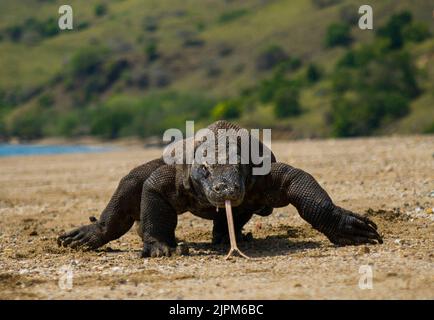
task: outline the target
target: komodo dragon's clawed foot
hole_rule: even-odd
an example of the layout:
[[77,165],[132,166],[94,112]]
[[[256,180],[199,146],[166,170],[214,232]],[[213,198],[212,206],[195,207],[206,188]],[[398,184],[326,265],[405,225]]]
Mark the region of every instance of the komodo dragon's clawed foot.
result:
[[173,255],[181,256],[182,255],[189,255],[189,250],[188,246],[183,243],[179,243],[178,245],[174,246],[170,246],[163,242],[153,240],[151,241],[145,241],[143,247],[142,254],[141,252],[141,257],[145,258],[150,257],[169,257]]
[[59,246],[70,247],[76,249],[93,250],[105,244],[106,242],[104,239],[102,228],[98,224],[94,223],[92,224],[83,226],[63,234],[58,237],[57,242]]
[[168,245],[162,242],[156,241],[145,241],[143,247],[142,253],[141,256],[144,257],[162,257],[166,256],[167,257],[171,256],[171,252],[173,249]]
[[336,231],[332,234],[328,235],[326,234],[330,241],[336,245],[354,245],[383,243],[382,236],[378,233],[376,224],[368,218],[344,209],[338,207],[335,209],[341,211],[343,215],[340,223]]

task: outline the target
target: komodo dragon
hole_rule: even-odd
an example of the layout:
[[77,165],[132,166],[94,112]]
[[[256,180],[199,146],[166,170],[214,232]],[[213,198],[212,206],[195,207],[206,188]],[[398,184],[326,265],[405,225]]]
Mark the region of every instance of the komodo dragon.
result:
[[[277,161],[271,152],[271,171],[264,175],[252,175],[252,169],[255,165],[251,161],[245,165],[240,161],[236,164],[210,164],[204,163],[182,164],[166,164],[162,157],[143,164],[134,169],[121,180],[114,194],[99,219],[91,217],[91,224],[82,226],[59,236],[57,241],[59,245],[74,248],[96,249],[126,233],[133,225],[135,221],[139,222],[140,232],[143,242],[142,257],[153,257],[170,256],[177,247],[175,236],[178,215],[188,211],[197,216],[213,220],[212,243],[217,244],[228,241],[229,235],[226,216],[223,209],[219,212],[218,208],[227,208],[228,202],[233,208],[233,223],[234,237],[238,240],[243,240],[242,228],[254,214],[262,216],[270,215],[274,208],[283,207],[289,204],[295,206],[301,217],[322,233],[335,245],[353,245],[383,243],[374,222],[367,218],[335,205],[326,192],[309,173]],[[242,129],[236,125],[226,121],[218,121],[207,127],[217,135],[219,129]],[[194,151],[205,141],[194,141]]]

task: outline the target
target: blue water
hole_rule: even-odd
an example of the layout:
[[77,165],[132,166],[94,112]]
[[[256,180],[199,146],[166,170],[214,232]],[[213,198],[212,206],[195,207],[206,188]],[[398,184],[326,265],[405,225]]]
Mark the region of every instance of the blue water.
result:
[[113,147],[99,146],[73,145],[43,145],[21,144],[0,144],[0,157],[14,156],[37,155],[59,154],[80,153],[88,153],[103,152],[113,150]]

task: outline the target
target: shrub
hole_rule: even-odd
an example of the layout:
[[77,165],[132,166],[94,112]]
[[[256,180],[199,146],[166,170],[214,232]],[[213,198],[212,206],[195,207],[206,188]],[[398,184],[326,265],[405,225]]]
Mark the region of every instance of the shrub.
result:
[[227,23],[235,20],[247,14],[249,12],[245,9],[236,9],[238,10],[227,11],[223,13],[219,16],[218,21],[220,23]]
[[219,103],[214,107],[211,113],[212,118],[215,120],[228,119],[232,119],[239,118],[241,114],[241,110],[239,102],[232,100],[228,100]]
[[272,68],[278,64],[279,63],[287,59],[288,57],[284,50],[279,46],[275,45],[272,45],[267,48],[261,52],[257,58],[256,62],[256,66],[258,70],[268,70]]
[[387,38],[389,42],[389,49],[399,49],[403,46],[404,42],[403,34],[402,33],[403,29],[406,25],[410,24],[412,20],[412,16],[410,12],[406,11],[400,13],[392,15],[391,17],[385,25],[379,28],[377,32],[377,36]]
[[155,41],[151,41],[146,45],[145,49],[145,53],[148,61],[151,62],[157,60],[159,56],[157,47],[157,43]]
[[137,69],[134,69],[126,75],[126,81],[127,85],[131,86],[135,86],[142,89],[147,88],[149,85],[149,76],[147,72],[145,70],[136,68]]
[[39,97],[38,101],[38,105],[43,108],[48,108],[54,105],[54,99],[52,95],[48,94],[43,94],[43,95]]
[[426,23],[418,21],[404,27],[402,33],[403,37],[406,41],[417,42],[421,42],[427,39],[431,36],[431,34],[428,27]]
[[204,45],[205,43],[205,41],[204,40],[194,36],[190,37],[187,37],[183,42],[183,46],[186,47],[200,47]]
[[80,115],[78,113],[74,112],[70,112],[64,115],[60,116],[59,116],[54,134],[68,137],[80,135],[78,134],[83,133],[88,133],[86,132],[80,132],[81,128],[86,126],[86,124],[80,119]]
[[8,37],[9,37],[11,41],[16,42],[20,41],[21,38],[23,33],[23,29],[20,25],[16,25],[14,26],[8,27],[5,31]]
[[325,42],[326,47],[344,46],[348,46],[352,41],[352,38],[350,34],[350,27],[348,24],[340,23],[335,23],[333,24],[332,24],[327,28]]
[[430,134],[434,134],[434,122],[433,122],[425,128],[423,132],[423,133]]
[[102,3],[95,5],[94,10],[94,12],[95,16],[100,17],[106,15],[108,11],[108,8],[106,4]]
[[288,57],[280,62],[279,61],[275,67],[275,72],[278,73],[285,73],[289,71],[293,71],[296,70],[301,67],[302,63],[301,59],[297,57]]
[[59,29],[57,20],[55,18],[51,17],[44,22],[39,25],[40,34],[44,37],[51,37],[56,35],[59,33]]
[[202,21],[198,21],[195,25],[197,31],[200,32],[204,31],[206,27],[205,23]]
[[28,43],[34,43],[44,38],[52,37],[56,35],[60,32],[58,25],[57,18],[51,17],[44,21],[39,21],[33,18],[28,18],[20,25],[16,25],[8,27],[4,32],[5,35],[9,37],[10,40],[14,42],[18,42],[24,39]]
[[89,112],[86,118],[90,121],[91,133],[100,136],[111,139],[123,136],[137,135],[141,136],[160,135],[168,128],[172,127],[185,128],[185,120],[190,119],[201,120],[209,117],[211,108],[215,104],[214,100],[202,95],[194,94],[181,94],[173,92],[166,92],[162,93],[152,93],[142,98],[126,96],[115,96],[110,99]]
[[129,69],[130,65],[127,59],[121,58],[116,60],[113,58],[109,59],[105,49],[96,47],[94,48],[86,48],[81,50],[74,55],[68,67],[68,72],[65,78],[64,84],[69,89],[75,89],[75,93],[77,98],[77,104],[82,104],[91,100],[109,88],[117,81],[121,78],[125,71]]
[[7,129],[11,136],[16,136],[25,139],[35,139],[40,138],[44,135],[43,132],[44,125],[50,122],[50,115],[43,111],[38,108],[32,108],[27,108],[19,109],[11,115],[7,124]]
[[358,68],[365,65],[379,55],[372,47],[365,45],[367,46],[363,46],[357,50],[349,50],[344,54],[342,58],[340,58],[337,64],[338,67]]
[[416,79],[417,71],[409,53],[404,51],[400,51],[398,52],[392,52],[386,55],[380,55],[368,64],[358,70],[355,79],[356,80],[355,84],[360,91],[377,91],[398,92],[409,98],[415,98],[420,92]]
[[108,53],[108,50],[102,47],[96,46],[89,46],[91,47],[86,47],[79,50],[72,56],[69,66],[70,72],[74,75],[79,76],[88,75],[93,73],[97,71],[107,57]]
[[8,132],[5,119],[6,115],[10,112],[11,108],[12,107],[8,106],[4,98],[5,98],[5,94],[3,90],[1,88],[0,90],[0,140],[3,138],[8,136]]
[[339,12],[339,15],[342,21],[347,24],[352,25],[356,24],[358,22],[360,15],[359,17],[358,10],[358,5],[348,4],[342,7]]
[[320,9],[327,7],[340,3],[343,0],[312,0],[312,3],[319,8],[322,8]]
[[219,44],[217,49],[218,53],[219,56],[224,57],[230,55],[234,50],[235,49],[231,46],[225,43],[220,43],[222,44]]
[[379,93],[372,93],[363,95],[359,98],[353,99],[346,99],[341,97],[333,102],[332,107],[332,129],[335,136],[352,136],[369,135],[382,124],[386,123],[403,116],[407,114],[409,110],[409,102],[407,98],[398,93],[393,93],[381,92]]
[[332,76],[335,93],[335,97],[332,103],[331,121],[334,134],[338,136],[347,136],[368,135],[381,126],[406,115],[409,111],[409,101],[418,95],[420,91],[416,79],[417,71],[413,64],[411,57],[408,53],[402,50],[396,51],[390,51],[373,50],[372,46],[364,46],[346,55],[345,59],[338,63]]
[[211,61],[209,62],[208,62],[205,68],[206,68],[206,75],[211,78],[219,76],[222,72],[221,68],[220,67],[216,61]]
[[81,31],[87,29],[90,25],[90,23],[86,21],[82,21],[78,23],[76,28],[77,28],[78,31]]
[[281,88],[275,93],[274,102],[274,112],[277,118],[282,118],[289,117],[298,115],[301,111],[299,103],[299,90],[293,86]]
[[144,18],[142,24],[144,29],[149,32],[155,32],[158,28],[158,21],[155,17],[149,16],[148,18],[148,16]]
[[123,129],[128,127],[131,123],[134,118],[135,112],[134,107],[136,106],[129,104],[115,104],[106,105],[99,108],[92,114],[91,133],[97,135],[102,136],[106,138],[113,139],[120,137]]
[[271,78],[261,81],[258,87],[254,91],[250,93],[258,98],[261,103],[267,103],[273,101],[278,91],[282,89],[291,89],[295,88],[299,89],[302,83],[299,79],[290,79],[286,78],[285,74],[279,69],[277,69]]
[[316,65],[312,63],[308,66],[306,73],[306,77],[308,81],[308,82],[313,83],[317,82],[321,77],[321,73],[317,65]]
[[391,119],[395,119],[400,118],[408,114],[409,110],[409,99],[404,95],[400,93],[396,92],[382,92],[374,95],[372,99],[372,103],[374,107],[380,110],[380,116],[386,120]]
[[170,84],[171,80],[171,76],[168,70],[162,67],[159,67],[150,71],[150,80],[151,84],[159,88],[167,87]]
[[125,59],[122,58],[117,60],[108,62],[105,67],[104,73],[106,77],[106,82],[108,86],[112,84],[118,80],[121,76],[123,72],[129,68],[130,66],[129,62]]
[[270,102],[273,98],[276,92],[279,88],[284,87],[288,84],[287,80],[280,74],[276,75],[270,79],[266,79],[261,82],[258,89],[257,93],[260,101],[264,103]]

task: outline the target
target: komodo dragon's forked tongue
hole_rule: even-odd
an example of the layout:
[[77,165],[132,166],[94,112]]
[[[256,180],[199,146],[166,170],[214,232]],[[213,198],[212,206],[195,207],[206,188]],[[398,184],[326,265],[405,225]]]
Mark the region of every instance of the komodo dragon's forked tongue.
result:
[[235,252],[238,252],[240,256],[241,256],[247,259],[251,259],[249,257],[242,252],[240,250],[237,246],[233,218],[231,205],[231,201],[226,199],[225,204],[227,218],[230,243],[230,250],[226,257],[224,258],[226,259],[230,258]]

